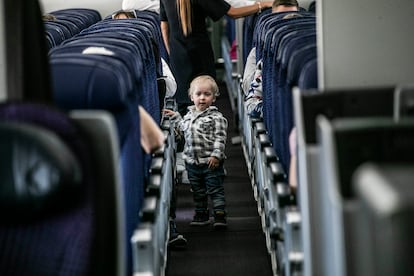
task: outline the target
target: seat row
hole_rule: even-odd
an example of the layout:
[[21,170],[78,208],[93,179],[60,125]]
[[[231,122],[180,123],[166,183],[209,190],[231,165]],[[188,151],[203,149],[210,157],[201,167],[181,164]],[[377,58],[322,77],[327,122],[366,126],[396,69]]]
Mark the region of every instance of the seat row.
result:
[[[412,246],[400,247],[399,243],[410,243],[410,238],[399,234],[409,229],[412,218],[411,207],[405,205],[406,195],[411,193],[412,188],[408,185],[414,164],[412,156],[414,145],[412,138],[414,127],[409,101],[414,95],[414,89],[410,87],[383,87],[327,91],[326,92],[294,90],[295,124],[297,128],[298,188],[299,207],[302,219],[302,235],[304,254],[304,275],[410,275],[413,270],[412,265],[405,261],[403,257],[410,253]],[[392,207],[385,204],[391,197],[395,200]],[[392,259],[395,254],[403,258],[399,262]],[[382,188],[387,190],[386,194],[381,194]]]
[[[38,274],[43,275],[132,275],[163,275],[166,264],[166,251],[169,229],[169,206],[172,184],[174,180],[175,144],[168,120],[161,120],[161,107],[157,81],[160,68],[160,57],[157,53],[161,44],[158,16],[150,12],[141,12],[137,19],[125,20],[100,19],[49,50],[49,63],[54,107],[39,104],[23,103],[2,105],[0,109],[2,120],[0,126],[8,143],[2,144],[2,163],[9,164],[1,173],[2,179],[10,179],[7,189],[1,190],[2,208],[8,206],[23,217],[9,216],[7,222],[1,225],[0,243],[9,257],[0,259],[0,271],[6,275]],[[143,106],[162,129],[166,140],[164,146],[154,154],[146,154],[140,145],[141,135],[139,105]],[[27,246],[29,250],[16,250]],[[52,13],[59,17],[60,11]]]
[[[318,91],[315,13],[299,12],[300,16],[283,18],[284,14],[276,15],[268,12],[248,17],[243,21],[243,58],[246,63],[248,52],[255,46],[256,61],[262,60],[263,118],[250,117],[246,109],[242,84],[236,93],[237,113],[244,152],[265,236],[275,275],[409,275],[412,271],[411,265],[404,259],[396,261],[392,254],[400,256],[410,255],[411,249],[399,245],[412,239],[404,235],[392,235],[390,231],[410,231],[411,207],[405,205],[411,189],[407,185],[413,170],[412,143],[413,122],[404,117],[412,114],[411,100],[414,92],[413,87],[387,87],[351,89],[339,91]],[[381,183],[387,186],[387,190],[399,195],[398,206],[389,207],[387,216],[381,215],[381,201],[371,194],[392,198],[375,191]],[[288,183],[291,153],[289,147],[289,133],[296,126],[296,138],[292,140],[295,150],[297,190],[292,190]],[[387,248],[388,252],[378,248],[376,243]],[[395,141],[402,141],[398,147]],[[235,70],[230,65],[226,69]],[[231,83],[228,87],[238,87]]]
[[48,14],[43,15],[43,19],[46,36],[47,48],[50,49],[61,44],[65,40],[72,37],[80,32],[84,29],[101,20],[101,16],[98,11],[92,9],[80,8],[74,8],[70,9],[57,10],[52,12]]
[[151,272],[158,276],[165,268],[165,261],[168,232],[169,201],[173,179],[174,142],[170,136],[170,129],[164,126],[167,139],[166,146],[156,157],[147,154],[143,154],[139,143],[140,137],[138,105],[144,107],[156,122],[162,125],[166,122],[161,122],[161,105],[165,99],[160,99],[157,81],[161,68],[160,55],[162,42],[157,14],[150,12],[137,12],[137,18],[131,19],[115,20],[109,17],[92,25],[53,49],[49,53],[53,86],[57,103],[66,109],[81,108],[110,110],[117,122],[121,153],[120,160],[125,193],[126,229],[126,237],[131,240],[128,251],[129,268],[135,272]]
[[240,127],[245,155],[252,181],[252,186],[258,205],[258,211],[262,218],[262,225],[275,274],[287,275],[301,273],[303,264],[303,257],[300,228],[301,216],[296,204],[296,197],[288,185],[290,156],[289,149],[289,134],[293,127],[293,115],[291,94],[293,87],[298,85],[302,75],[308,74],[310,82],[302,83],[303,88],[315,88],[317,84],[317,74],[309,74],[308,67],[310,62],[316,63],[316,21],[315,14],[304,11],[300,11],[296,13],[286,12],[275,14],[268,12],[247,19],[244,23],[244,34],[250,37],[243,37],[244,45],[243,50],[247,52],[254,48],[256,56],[256,62],[262,61],[262,71],[263,117],[251,117],[248,113],[244,101],[244,96],[248,91],[240,91],[238,99],[237,109],[240,119]]

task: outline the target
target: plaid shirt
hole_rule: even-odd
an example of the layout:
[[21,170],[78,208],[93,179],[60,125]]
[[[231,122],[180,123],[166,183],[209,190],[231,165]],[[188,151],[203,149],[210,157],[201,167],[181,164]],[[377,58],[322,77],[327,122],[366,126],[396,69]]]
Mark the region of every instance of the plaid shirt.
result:
[[182,119],[178,112],[172,119],[175,124],[177,129],[184,133],[185,143],[183,154],[183,158],[187,163],[194,164],[207,164],[209,156],[213,156],[221,160],[225,160],[225,146],[227,135],[227,121],[215,106],[211,106],[202,112],[195,111],[195,106],[190,106],[188,112]]

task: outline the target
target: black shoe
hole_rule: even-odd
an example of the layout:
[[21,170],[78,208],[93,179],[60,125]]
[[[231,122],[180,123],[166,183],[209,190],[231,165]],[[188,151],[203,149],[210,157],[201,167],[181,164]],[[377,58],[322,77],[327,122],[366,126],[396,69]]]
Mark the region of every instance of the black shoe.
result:
[[186,247],[187,243],[187,241],[183,236],[183,235],[176,233],[175,232],[172,236],[171,234],[168,243],[168,247],[171,248],[181,248]]
[[190,225],[195,226],[202,226],[210,224],[210,222],[209,211],[207,210],[203,211],[196,211],[192,221],[190,224]]
[[168,243],[168,247],[171,248],[181,248],[186,246],[187,244],[187,240],[182,236],[184,235],[179,234],[176,227],[175,221],[171,220],[170,221],[170,235]]
[[225,211],[221,211],[221,210],[219,211],[215,211],[214,216],[214,220],[213,227],[216,229],[223,229],[227,227],[226,215]]

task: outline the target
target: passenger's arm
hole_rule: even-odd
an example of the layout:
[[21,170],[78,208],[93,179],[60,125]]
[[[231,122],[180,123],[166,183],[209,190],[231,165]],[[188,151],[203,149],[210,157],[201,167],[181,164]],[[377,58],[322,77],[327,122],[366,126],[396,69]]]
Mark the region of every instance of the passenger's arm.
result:
[[228,9],[227,15],[235,19],[247,16],[256,13],[261,12],[263,9],[272,7],[272,5],[273,1],[265,1],[261,2],[256,2],[253,4],[248,6],[240,7],[237,8],[232,6],[229,10]]
[[297,186],[297,151],[296,147],[297,147],[296,127],[294,127],[291,131],[289,138],[290,159],[289,172],[289,184],[292,190],[296,192]]
[[232,6],[235,7],[240,7],[247,6],[251,5],[255,3],[255,1],[251,0],[224,0]]
[[152,153],[163,146],[165,138],[163,133],[157,124],[152,118],[146,111],[143,107],[139,106],[140,119],[141,141],[141,145],[145,152],[149,154]]
[[161,21],[161,30],[163,39],[166,49],[168,53],[169,54],[170,54],[169,39],[169,25],[167,21]]
[[257,48],[253,47],[250,52],[247,58],[243,75],[243,81],[242,87],[243,85],[243,91],[245,95],[246,97],[249,91],[250,87],[250,86],[254,78],[254,76],[256,69],[256,49]]
[[175,95],[177,87],[177,84],[175,79],[171,71],[169,66],[163,58],[161,58],[162,64],[163,76],[165,80],[166,86],[166,97],[172,97]]

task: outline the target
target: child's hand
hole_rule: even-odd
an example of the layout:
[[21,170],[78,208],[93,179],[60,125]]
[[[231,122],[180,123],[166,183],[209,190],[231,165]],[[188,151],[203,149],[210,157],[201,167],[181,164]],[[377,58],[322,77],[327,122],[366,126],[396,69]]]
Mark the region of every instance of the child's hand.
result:
[[215,157],[211,156],[210,158],[209,156],[208,162],[208,164],[207,162],[209,168],[212,169],[214,169],[218,167],[220,162],[220,160]]
[[177,113],[175,111],[168,109],[163,109],[163,114],[167,115],[168,116],[173,116]]

